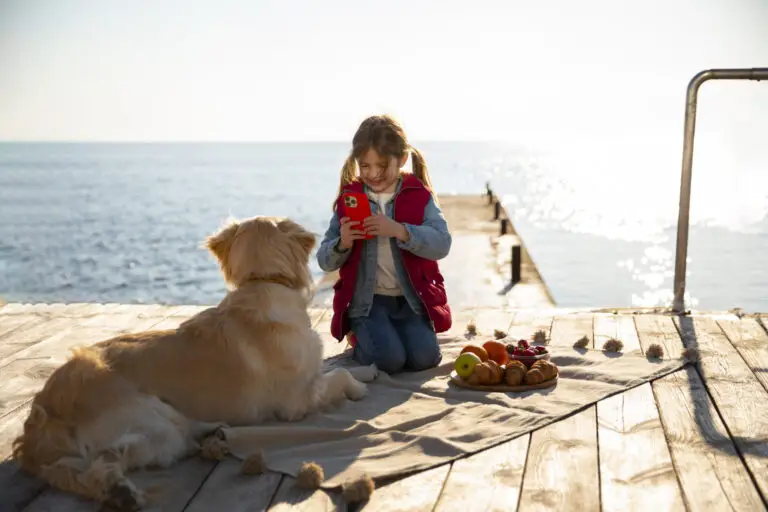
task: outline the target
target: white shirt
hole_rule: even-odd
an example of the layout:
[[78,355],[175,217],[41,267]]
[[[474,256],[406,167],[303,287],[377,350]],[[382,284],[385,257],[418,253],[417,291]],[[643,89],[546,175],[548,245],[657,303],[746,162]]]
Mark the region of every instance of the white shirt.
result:
[[[394,296],[402,295],[402,291],[399,284],[395,268],[392,250],[391,248],[390,237],[378,236],[377,245],[378,249],[376,279],[374,294]],[[377,193],[370,192],[369,196],[378,203],[381,212],[385,212],[387,202],[393,197],[394,193]]]

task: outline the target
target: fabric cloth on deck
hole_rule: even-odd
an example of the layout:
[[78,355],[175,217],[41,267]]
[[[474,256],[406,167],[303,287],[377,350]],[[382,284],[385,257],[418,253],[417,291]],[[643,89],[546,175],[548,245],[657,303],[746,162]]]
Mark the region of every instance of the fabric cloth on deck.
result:
[[[442,365],[430,370],[390,376],[382,372],[376,381],[369,383],[369,395],[358,402],[347,401],[339,407],[294,423],[272,422],[258,426],[228,428],[224,430],[232,455],[242,459],[262,449],[269,469],[295,476],[305,461],[314,461],[323,467],[326,479],[322,487],[332,488],[364,472],[374,478],[394,477],[418,470],[424,470],[491,447],[555,422],[600,400],[679,370],[686,364],[685,360],[650,361],[640,353],[614,353],[565,347],[550,347],[551,359],[560,369],[559,381],[555,387],[520,393],[482,392],[460,388],[449,382],[453,361],[468,340],[444,337],[441,341],[444,355]],[[330,358],[326,363],[327,367],[356,365],[349,357]]]

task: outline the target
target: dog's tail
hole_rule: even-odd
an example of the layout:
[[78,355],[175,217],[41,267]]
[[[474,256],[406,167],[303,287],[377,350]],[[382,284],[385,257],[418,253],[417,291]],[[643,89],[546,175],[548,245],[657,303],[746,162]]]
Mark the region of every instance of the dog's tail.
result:
[[101,360],[97,351],[89,348],[74,350],[73,357],[53,372],[42,389],[34,397],[29,415],[25,421],[23,431],[13,442],[12,456],[24,469],[39,475],[40,468],[65,456],[86,458],[85,447],[81,446],[77,438],[77,426],[83,424],[94,416],[99,406],[98,394],[109,395],[115,386],[108,386],[106,376],[111,372]]

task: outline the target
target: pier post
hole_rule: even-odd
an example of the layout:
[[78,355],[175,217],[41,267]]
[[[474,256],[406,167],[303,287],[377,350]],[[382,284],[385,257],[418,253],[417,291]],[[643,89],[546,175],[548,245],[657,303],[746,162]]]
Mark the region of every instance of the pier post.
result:
[[512,252],[511,257],[511,280],[512,284],[516,284],[520,282],[521,278],[521,263],[522,257],[521,246],[518,244],[514,244],[511,249]]

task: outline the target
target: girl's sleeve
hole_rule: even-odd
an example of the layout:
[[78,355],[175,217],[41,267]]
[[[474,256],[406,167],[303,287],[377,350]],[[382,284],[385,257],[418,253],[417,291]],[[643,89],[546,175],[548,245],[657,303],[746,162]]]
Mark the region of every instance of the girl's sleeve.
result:
[[337,247],[340,240],[340,222],[336,212],[334,212],[316,255],[317,260],[320,267],[323,271],[328,272],[337,270],[342,266],[349,256],[351,252],[349,249],[345,250],[341,250]]
[[452,237],[448,229],[447,223],[441,210],[431,196],[425,208],[424,219],[422,225],[403,224],[409,234],[409,240],[405,242],[397,241],[399,247],[425,259],[439,260],[447,256],[450,250],[452,242]]

